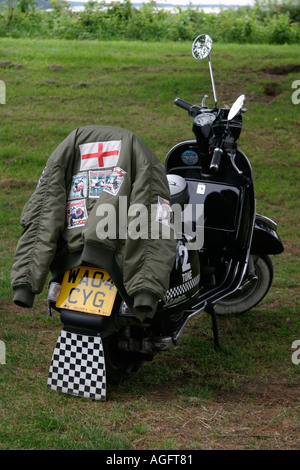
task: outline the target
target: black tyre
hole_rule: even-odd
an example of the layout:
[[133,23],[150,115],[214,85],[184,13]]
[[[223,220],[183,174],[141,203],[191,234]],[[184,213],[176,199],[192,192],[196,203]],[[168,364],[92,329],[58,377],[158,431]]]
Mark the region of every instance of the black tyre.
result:
[[250,310],[264,298],[271,286],[273,278],[273,268],[271,260],[268,255],[250,255],[253,257],[255,272],[257,279],[252,281],[247,278],[244,279],[239,289],[233,293],[216,303],[215,310],[217,314],[221,315],[233,313],[243,313]]
[[135,371],[141,366],[143,362],[141,357],[139,354],[125,351],[118,349],[118,341],[119,337],[118,334],[114,334],[103,339],[103,344],[104,354],[106,373],[106,379],[107,383],[112,385],[116,385],[128,377],[131,373]]

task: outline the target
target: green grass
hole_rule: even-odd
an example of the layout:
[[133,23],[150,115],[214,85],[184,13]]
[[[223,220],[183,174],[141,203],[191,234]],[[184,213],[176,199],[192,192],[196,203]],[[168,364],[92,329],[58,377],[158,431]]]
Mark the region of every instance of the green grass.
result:
[[[260,46],[215,44],[211,55],[219,103],[230,105],[240,93],[245,93],[247,110],[239,146],[250,157],[256,185],[257,210],[278,222],[286,252],[273,259],[275,275],[273,285],[266,299],[256,308],[242,316],[228,316],[219,319],[221,351],[214,351],[210,320],[205,316],[192,319],[178,346],[158,356],[119,386],[108,390],[108,401],[101,403],[57,394],[46,389],[47,375],[53,349],[61,327],[58,316],[48,317],[46,311],[46,288],[38,297],[32,310],[23,310],[13,305],[9,278],[14,250],[21,232],[19,221],[21,210],[34,188],[50,154],[71,131],[80,125],[105,124],[130,129],[145,141],[163,162],[169,148],[181,141],[193,138],[191,117],[171,103],[177,96],[199,105],[204,93],[209,93],[208,105],[213,101],[207,61],[197,62],[191,57],[191,43],[155,43],[0,39],[0,79],[6,83],[6,105],[0,105],[0,174],[1,230],[0,253],[0,339],[6,343],[6,365],[0,365],[0,449],[115,449],[181,449],[225,448],[231,431],[238,421],[240,429],[250,429],[248,441],[230,441],[234,448],[281,448],[288,442],[293,445],[300,402],[277,402],[273,416],[264,416],[264,424],[274,439],[260,440],[259,421],[252,419],[251,410],[257,406],[257,385],[271,390],[275,383],[286,385],[285,392],[289,394],[299,382],[300,367],[291,363],[291,343],[300,338],[299,301],[299,153],[299,109],[291,103],[292,82],[300,77],[297,71],[274,76],[270,68],[299,64],[299,46]],[[270,97],[265,90],[276,82],[278,95]],[[265,408],[258,409],[261,417]],[[276,432],[282,437],[279,443]]]

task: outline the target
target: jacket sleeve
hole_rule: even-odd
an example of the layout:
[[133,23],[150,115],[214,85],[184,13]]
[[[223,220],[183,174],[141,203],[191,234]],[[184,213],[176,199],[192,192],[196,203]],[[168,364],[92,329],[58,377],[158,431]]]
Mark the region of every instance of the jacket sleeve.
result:
[[[124,284],[129,296],[134,299],[134,308],[136,312],[148,310],[150,317],[155,312],[157,301],[163,298],[169,286],[170,274],[175,261],[176,249],[176,241],[174,237],[174,230],[168,216],[171,215],[169,186],[163,166],[158,159],[150,154],[147,163],[138,168],[135,180],[132,186],[128,219],[128,236],[126,240],[123,260],[124,274]],[[146,227],[146,231],[138,238],[132,237],[130,233],[130,227],[135,221],[140,202],[145,209],[146,223],[140,222]],[[138,140],[136,146],[136,151],[141,154],[148,154],[148,149]],[[165,220],[159,217],[161,203],[165,206]]]
[[23,209],[20,221],[23,231],[17,245],[11,272],[11,284],[14,291],[14,303],[23,307],[32,307],[35,295],[41,292],[49,272],[49,267],[56,251],[58,240],[65,226],[66,214],[66,166],[73,152],[73,136],[71,135],[55,150],[49,159],[35,191]]

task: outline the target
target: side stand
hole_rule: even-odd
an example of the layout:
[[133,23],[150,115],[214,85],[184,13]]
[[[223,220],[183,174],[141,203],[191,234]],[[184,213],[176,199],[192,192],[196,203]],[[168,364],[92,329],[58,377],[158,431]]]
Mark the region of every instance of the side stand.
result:
[[214,340],[214,345],[215,349],[219,349],[220,347],[218,329],[217,316],[215,311],[215,307],[214,304],[208,304],[205,309],[206,312],[211,315],[212,320],[212,324]]

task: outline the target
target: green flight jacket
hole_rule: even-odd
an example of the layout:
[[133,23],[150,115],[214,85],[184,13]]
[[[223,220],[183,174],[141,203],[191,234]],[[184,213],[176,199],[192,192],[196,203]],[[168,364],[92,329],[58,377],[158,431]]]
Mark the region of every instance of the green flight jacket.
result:
[[[50,270],[52,280],[57,279],[67,270],[83,264],[91,264],[107,270],[122,297],[134,313],[148,312],[150,316],[154,314],[158,300],[163,298],[169,286],[169,279],[176,255],[176,242],[172,227],[169,223],[170,192],[163,165],[145,144],[132,132],[122,129],[104,126],[87,126],[76,129],[57,147],[48,160],[36,189],[23,209],[20,222],[24,229],[17,245],[11,275],[11,282],[14,293],[14,302],[24,307],[32,307],[35,295],[41,292]],[[136,237],[139,228],[141,236]],[[132,225],[132,236],[129,229]]]

